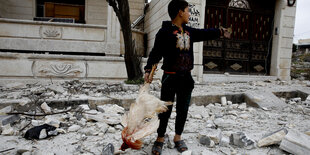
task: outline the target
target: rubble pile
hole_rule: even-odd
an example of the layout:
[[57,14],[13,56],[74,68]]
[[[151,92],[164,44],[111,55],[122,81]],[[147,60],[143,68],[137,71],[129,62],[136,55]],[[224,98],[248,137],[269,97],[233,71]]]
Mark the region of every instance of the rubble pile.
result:
[[[124,114],[128,109],[124,106],[108,102],[92,104],[88,102],[79,102],[57,106],[54,100],[66,102],[76,99],[83,100],[106,98],[135,99],[138,93],[139,86],[127,85],[123,83],[97,83],[73,81],[56,84],[31,84],[13,83],[0,86],[0,144],[0,153],[13,154],[102,154],[105,149],[113,144],[116,154],[150,154],[152,145],[156,137],[155,133],[143,139],[144,144],[141,150],[130,150],[122,151],[118,150],[122,143],[121,136],[122,126],[121,121]],[[182,137],[188,145],[190,150],[183,153],[196,155],[211,154],[235,155],[240,154],[310,154],[310,96],[304,99],[300,97],[288,98],[279,98],[286,105],[280,108],[264,107],[252,107],[246,102],[234,102],[225,96],[225,92],[237,92],[242,93],[246,92],[275,91],[282,91],[291,88],[310,92],[309,82],[299,81],[286,82],[282,81],[259,81],[244,83],[224,83],[196,85],[193,93],[193,97],[212,92],[221,94],[218,102],[207,102],[203,105],[192,103],[189,109],[188,117]],[[163,154],[178,154],[173,144],[174,125],[176,114],[174,107],[167,129]],[[159,95],[160,83],[155,81],[151,86],[152,94]],[[253,98],[257,100],[264,98],[268,100],[269,96],[260,96],[258,92]],[[29,131],[36,131],[34,135],[29,139]]]

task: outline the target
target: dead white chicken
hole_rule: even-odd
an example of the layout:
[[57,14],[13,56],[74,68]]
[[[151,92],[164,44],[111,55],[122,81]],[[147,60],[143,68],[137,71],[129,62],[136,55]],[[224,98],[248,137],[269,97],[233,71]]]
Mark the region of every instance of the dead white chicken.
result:
[[[122,131],[122,135],[123,143],[120,149],[124,151],[125,149],[130,148],[139,150],[142,146],[142,142],[140,139],[153,133],[156,131],[159,125],[159,120],[157,116],[158,114],[167,110],[167,105],[174,104],[171,102],[165,102],[150,94],[149,93],[150,83],[146,83],[139,89],[139,94],[135,102],[131,104],[130,109],[128,113],[124,115],[122,122],[123,126],[125,126],[124,130]],[[153,76],[156,66],[153,66],[150,76]]]

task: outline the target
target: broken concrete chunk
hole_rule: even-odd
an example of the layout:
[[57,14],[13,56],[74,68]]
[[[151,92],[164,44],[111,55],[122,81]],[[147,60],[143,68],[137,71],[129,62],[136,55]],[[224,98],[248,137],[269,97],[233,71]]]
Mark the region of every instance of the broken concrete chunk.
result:
[[44,124],[44,121],[38,120],[31,120],[31,124],[34,126],[38,126]]
[[224,106],[228,105],[227,104],[227,100],[225,96],[221,97],[221,104]]
[[39,136],[39,139],[43,139],[47,137],[47,134],[46,129],[42,129]]
[[204,150],[199,154],[204,155],[217,155],[217,153],[214,153],[206,149]]
[[111,114],[115,114],[115,113],[119,114],[123,114],[125,111],[126,110],[122,107],[115,104],[109,104],[105,105],[102,105],[103,110],[104,108],[105,113]]
[[12,107],[11,106],[7,106],[7,107],[1,109],[0,111],[0,115],[4,115],[12,111]]
[[192,155],[192,150],[187,150],[183,152],[182,151],[181,155]]
[[49,90],[53,91],[57,93],[60,93],[61,94],[65,92],[64,88],[60,86],[56,85],[51,85],[47,87],[49,88],[47,89],[51,89]]
[[68,128],[68,132],[74,132],[78,131],[81,127],[78,125],[73,125]]
[[0,115],[0,125],[5,125],[13,123],[19,120],[20,120],[20,116],[18,115]]
[[203,136],[199,136],[199,140],[200,144],[210,146],[211,142],[211,140],[208,136],[202,135]]
[[106,124],[115,125],[121,123],[121,116],[117,114],[112,114],[100,113],[96,115],[86,114],[84,114],[85,119],[89,121],[94,121],[108,123]]
[[245,147],[252,146],[254,145],[254,141],[250,139],[242,132],[239,132],[231,134],[230,139],[230,144],[241,147]]
[[4,86],[5,88],[14,89],[22,88],[26,88],[26,84],[18,82],[13,82],[15,83],[9,83]]
[[114,147],[112,143],[110,143],[104,147],[102,153],[102,155],[114,155]]
[[215,130],[211,129],[207,129],[205,130],[204,130],[200,132],[199,131],[199,136],[206,136],[210,138],[212,140],[217,144],[219,144],[222,138],[222,133],[220,129]]
[[26,106],[24,105],[28,104],[32,102],[29,98],[23,98],[19,100],[18,99],[19,103],[20,106]]
[[10,126],[12,125],[8,124],[2,127],[2,133],[1,134],[3,135],[10,136],[14,135],[14,129]]
[[268,134],[262,138],[262,139],[258,141],[257,145],[258,147],[269,146],[275,144],[279,144],[286,135],[288,132],[288,130],[284,128],[282,129],[281,129],[272,133]]
[[82,104],[84,105],[80,105],[79,104],[78,109],[80,109],[84,111],[89,111],[90,109],[88,105],[86,104]]
[[294,130],[289,130],[288,134],[285,136],[280,145],[280,149],[281,149],[290,153],[297,155],[309,155],[310,153],[310,136],[307,135],[298,131]]
[[246,103],[243,103],[239,105],[238,108],[238,109],[242,110],[246,110],[247,106]]
[[46,102],[45,102],[41,104],[41,107],[44,112],[44,113],[49,114],[53,113],[52,112],[51,108],[48,106]]

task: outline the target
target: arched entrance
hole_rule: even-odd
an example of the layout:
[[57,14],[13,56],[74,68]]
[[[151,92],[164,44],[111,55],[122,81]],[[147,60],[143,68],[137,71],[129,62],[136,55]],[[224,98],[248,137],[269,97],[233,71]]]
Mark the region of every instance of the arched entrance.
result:
[[272,33],[275,2],[274,0],[270,1],[266,0],[206,0],[205,21],[205,28],[231,27],[233,31],[231,39],[225,39],[221,38],[216,40],[206,41],[204,43],[203,57],[204,73],[221,73],[228,72],[234,74],[269,74],[271,50]]

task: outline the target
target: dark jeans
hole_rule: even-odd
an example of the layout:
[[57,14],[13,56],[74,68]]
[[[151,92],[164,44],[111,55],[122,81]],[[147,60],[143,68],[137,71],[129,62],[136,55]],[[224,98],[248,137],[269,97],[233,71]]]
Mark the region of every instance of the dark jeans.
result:
[[[192,77],[190,72],[183,74],[164,74],[162,78],[161,99],[161,100],[166,101],[170,101],[174,102],[175,96],[175,94],[177,98],[176,103],[176,111],[175,132],[176,134],[181,135],[184,129],[191,97],[191,94],[194,87],[194,81]],[[168,110],[165,112],[158,115],[159,119],[160,119],[160,123],[159,127],[157,131],[158,135],[158,137],[164,137],[168,123],[172,110],[173,105],[169,106],[168,105]]]

